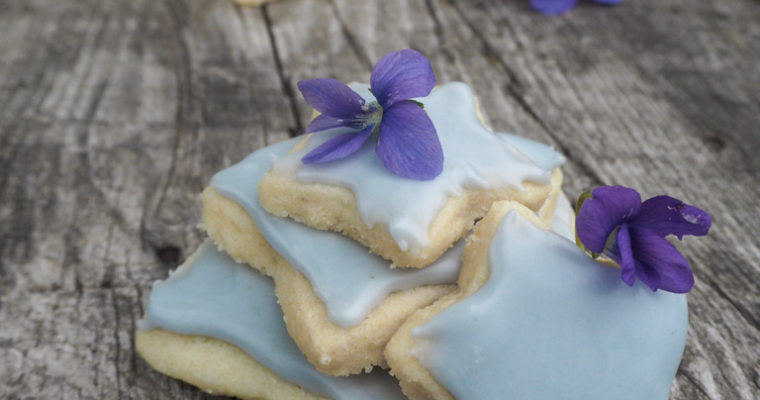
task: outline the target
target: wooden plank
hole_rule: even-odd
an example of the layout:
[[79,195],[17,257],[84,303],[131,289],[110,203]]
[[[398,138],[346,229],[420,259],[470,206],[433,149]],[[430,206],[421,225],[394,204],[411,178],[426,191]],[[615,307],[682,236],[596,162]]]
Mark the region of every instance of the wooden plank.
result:
[[39,398],[207,398],[191,387],[153,372],[135,355],[132,338],[152,281],[164,278],[169,270],[200,242],[198,194],[213,172],[236,161],[259,146],[284,139],[296,124],[279,110],[286,108],[262,17],[253,10],[241,10],[225,2],[140,2],[60,2],[53,6],[20,2],[4,6],[2,25],[16,34],[0,36],[0,49],[4,49],[0,122],[0,199],[0,305],[0,398],[28,395]]

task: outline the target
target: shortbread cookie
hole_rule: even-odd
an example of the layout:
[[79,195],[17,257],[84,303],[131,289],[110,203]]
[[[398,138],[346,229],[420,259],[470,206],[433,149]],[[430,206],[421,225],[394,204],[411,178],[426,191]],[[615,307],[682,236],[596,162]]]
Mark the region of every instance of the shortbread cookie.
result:
[[[568,227],[558,227],[559,230],[553,228],[555,224],[562,224],[574,222],[574,213],[568,201],[562,191],[563,176],[560,170],[556,170],[556,175],[552,178],[549,191],[544,201],[535,213],[543,222],[564,237]],[[557,220],[564,217],[565,221],[559,221]],[[574,233],[574,228],[571,229]]]
[[212,243],[207,242],[181,267],[165,281],[156,283],[136,338],[136,349],[150,365],[159,371],[195,385],[208,392],[246,398],[279,400],[328,398],[349,400],[358,399],[403,399],[397,384],[387,373],[379,369],[372,373],[338,378],[319,373],[304,357],[286,333],[281,310],[277,304],[272,281],[249,268],[235,262],[228,256],[216,250]]
[[[553,218],[551,222],[551,227],[553,231],[573,242],[575,241],[575,212],[566,196],[560,192],[555,203],[555,207],[552,213],[553,214]],[[539,212],[539,217],[545,221],[545,218],[543,218],[541,212]]]
[[[287,216],[312,227],[340,232],[352,238],[395,265],[422,268],[432,263],[468,231],[476,220],[484,215],[494,201],[508,199],[519,201],[536,212],[545,201],[551,189],[551,180],[561,180],[561,173],[556,169],[565,159],[549,147],[513,135],[493,133],[479,121],[472,92],[464,83],[450,83],[434,89],[430,95],[420,100],[434,125],[443,149],[443,172],[431,181],[418,181],[402,178],[385,170],[376,156],[372,141],[367,141],[359,151],[344,159],[323,164],[303,164],[300,160],[307,153],[330,138],[345,132],[345,128],[337,128],[312,134],[301,150],[277,160],[259,184],[260,202],[265,209],[277,216]],[[371,102],[372,97],[366,86],[354,85],[353,89]]]
[[372,255],[357,243],[339,234],[313,229],[288,219],[272,216],[259,207],[255,183],[268,170],[273,156],[282,156],[295,144],[292,140],[257,151],[241,162],[216,174],[203,194],[203,223],[210,237],[235,259],[247,263],[275,280],[276,292],[284,313],[288,331],[304,354],[320,371],[332,375],[344,375],[371,369],[373,365],[385,366],[383,352],[386,342],[409,314],[451,291],[457,276],[463,244],[450,251],[429,268],[406,270],[389,268],[389,262]]
[[184,335],[157,328],[145,331],[138,331],[135,338],[137,350],[151,367],[164,374],[187,382],[210,394],[230,396],[246,399],[279,399],[308,400],[325,398],[306,391],[282,378],[258,362],[239,348],[223,341],[203,336]]
[[545,224],[526,208],[513,202],[498,202],[476,227],[466,247],[457,290],[411,316],[391,339],[386,350],[386,357],[394,375],[400,380],[405,394],[412,399],[452,399],[456,398],[501,399],[507,394],[514,399],[665,400],[682,355],[687,327],[687,309],[685,296],[661,291],[653,292],[639,282],[630,287],[621,282],[619,270],[595,262],[571,242],[547,230]]

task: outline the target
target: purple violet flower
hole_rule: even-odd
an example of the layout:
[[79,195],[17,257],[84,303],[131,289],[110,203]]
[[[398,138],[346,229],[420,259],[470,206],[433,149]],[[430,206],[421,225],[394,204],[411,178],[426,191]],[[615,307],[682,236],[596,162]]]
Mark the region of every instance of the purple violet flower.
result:
[[[537,11],[546,15],[556,15],[561,14],[569,10],[577,4],[578,0],[531,0],[531,6]],[[593,0],[595,3],[609,5],[613,5],[622,2],[622,0]]]
[[425,56],[415,50],[408,49],[388,54],[381,58],[373,68],[370,81],[370,90],[377,100],[369,103],[345,84],[334,79],[324,78],[298,82],[298,87],[307,102],[321,114],[312,120],[306,131],[310,133],[340,127],[350,127],[353,131],[329,139],[302,158],[303,163],[324,163],[342,159],[358,151],[370,136],[377,131],[377,144],[375,151],[385,168],[397,175],[416,180],[431,180],[441,173],[443,166],[443,152],[434,125],[420,104],[410,99],[427,96],[435,85],[436,80],[430,63]]
[[675,235],[680,239],[685,235],[703,236],[707,234],[711,225],[711,217],[707,212],[668,196],[657,196],[642,202],[639,193],[632,189],[620,186],[602,186],[594,189],[586,200],[581,196],[581,204],[577,213],[576,222],[577,238],[580,246],[596,254],[603,254],[621,266],[621,278],[627,285],[633,285],[636,277],[654,291],[659,289],[676,293],[685,293],[692,289],[694,282],[693,273],[687,261],[665,237],[671,234]]

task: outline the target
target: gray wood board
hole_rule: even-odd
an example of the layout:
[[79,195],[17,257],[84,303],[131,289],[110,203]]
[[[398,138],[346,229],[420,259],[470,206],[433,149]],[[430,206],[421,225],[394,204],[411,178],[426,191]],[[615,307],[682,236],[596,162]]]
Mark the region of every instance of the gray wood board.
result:
[[257,8],[244,9],[225,1],[0,1],[0,398],[211,398],[200,391],[152,371],[134,352],[135,321],[141,316],[153,280],[161,279],[201,242],[198,195],[213,173],[260,147],[300,133],[311,113],[297,92],[297,80],[329,76],[345,81],[367,81],[373,62],[387,52],[411,46],[429,55],[440,82],[460,80],[472,85],[492,126],[551,144],[567,155],[565,191],[572,197],[595,184],[621,184],[637,188],[646,197],[664,192],[711,211],[715,223],[708,238],[686,238],[679,246],[693,266],[698,282],[690,297],[690,331],[684,357],[670,399],[760,399],[760,232],[757,215],[760,191],[760,5],[755,1],[630,0],[612,9],[585,2],[564,17],[548,18],[532,12],[525,1],[481,0],[375,1],[325,0],[284,0]]

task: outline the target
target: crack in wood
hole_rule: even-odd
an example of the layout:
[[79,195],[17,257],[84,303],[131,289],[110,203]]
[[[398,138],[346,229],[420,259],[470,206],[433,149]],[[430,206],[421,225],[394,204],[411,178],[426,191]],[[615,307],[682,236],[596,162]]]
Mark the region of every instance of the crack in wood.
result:
[[351,32],[340,12],[334,0],[329,0],[332,11],[341,28],[341,32],[347,43],[359,60],[367,69],[372,70],[374,63],[369,58],[361,46],[356,38]]
[[134,312],[135,307],[129,307],[130,317],[129,342],[130,348],[129,357],[130,355],[129,368],[130,376],[135,377],[138,369],[137,352],[135,346],[135,338],[137,327],[137,319],[141,318],[144,313],[144,308],[142,304],[143,298],[143,294],[140,283],[133,277],[131,270],[131,260],[129,254],[126,256],[125,267],[125,274],[128,282],[130,282],[132,287],[137,295],[135,303],[138,312],[137,317]]
[[182,254],[181,250],[178,246],[172,245],[163,245],[165,246],[155,247],[156,256],[161,262],[170,267],[175,267],[182,258]]
[[713,399],[707,392],[700,382],[695,379],[688,371],[683,370],[679,370],[679,373],[685,377],[692,384],[706,399],[713,400]]
[[[233,8],[235,14],[244,28],[244,29],[248,30],[252,30],[251,24],[249,23],[248,19],[243,11],[245,6],[239,4],[235,4]],[[249,104],[255,108],[257,104],[255,100],[256,94],[253,90],[252,86],[248,85]],[[263,143],[266,145],[270,144],[269,129],[265,128],[261,130],[263,138]],[[253,42],[248,35],[244,35],[248,46],[253,47]]]
[[183,21],[177,9],[180,5],[171,0],[166,0],[164,3],[167,7],[175,35],[179,58],[177,64],[177,107],[175,111],[175,117],[174,144],[169,167],[164,183],[158,193],[160,193],[155,207],[152,211],[152,215],[158,215],[161,211],[169,189],[173,183],[176,170],[178,154],[182,136],[187,129],[186,118],[190,111],[185,109],[189,107],[194,98],[194,94],[192,86],[192,67],[189,47],[184,38],[182,29]]
[[758,331],[760,331],[760,321],[757,316],[753,314],[735,301],[729,294],[725,292],[721,285],[717,284],[711,277],[706,276],[704,277],[700,276],[700,281],[708,284],[722,298],[732,306],[736,311],[747,323]]
[[273,24],[268,10],[269,6],[267,3],[260,7],[261,13],[266,25],[266,28],[273,56],[283,92],[287,98],[290,105],[292,117],[294,121],[295,127],[290,128],[290,137],[295,137],[305,133],[298,110],[296,98],[291,87],[291,80],[286,74],[284,69],[273,28]]
[[120,313],[116,298],[117,296],[113,286],[110,290],[111,303],[114,316],[113,336],[115,351],[116,353],[112,360],[113,366],[115,370],[115,375],[117,394],[117,399],[122,399],[121,374],[119,364],[121,353],[121,344],[119,335],[120,329]]
[[427,14],[432,22],[434,35],[438,46],[438,50],[442,56],[443,56],[447,63],[452,64],[458,63],[457,57],[451,47],[444,38],[447,36],[448,32],[441,20],[438,14],[439,12],[438,7],[433,0],[425,0],[425,6]]
[[425,0],[425,4],[427,12],[430,18],[433,23],[433,29],[435,36],[438,40],[440,45],[441,38],[445,37],[444,36],[444,29],[438,16],[436,12],[433,0]]

